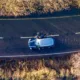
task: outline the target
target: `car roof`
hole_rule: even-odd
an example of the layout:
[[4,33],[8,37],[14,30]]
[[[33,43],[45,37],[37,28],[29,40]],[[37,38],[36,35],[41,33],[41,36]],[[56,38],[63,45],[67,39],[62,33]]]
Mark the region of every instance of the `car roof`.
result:
[[54,45],[54,39],[52,38],[43,38],[41,39],[36,39],[36,40],[35,44],[41,47],[50,46]]

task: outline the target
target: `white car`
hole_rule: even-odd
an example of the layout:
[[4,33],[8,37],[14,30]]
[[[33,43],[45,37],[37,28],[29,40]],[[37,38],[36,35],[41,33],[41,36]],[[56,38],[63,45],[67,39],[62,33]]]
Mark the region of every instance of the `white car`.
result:
[[46,37],[44,38],[32,38],[28,40],[28,45],[31,50],[34,49],[39,49],[40,50],[42,48],[49,47],[49,48],[54,46],[55,42],[54,38],[50,37]]

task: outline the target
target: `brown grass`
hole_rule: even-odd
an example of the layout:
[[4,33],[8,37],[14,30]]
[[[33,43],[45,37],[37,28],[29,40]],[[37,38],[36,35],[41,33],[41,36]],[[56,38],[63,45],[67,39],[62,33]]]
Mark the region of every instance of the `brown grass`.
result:
[[43,59],[34,59],[30,60],[24,59],[18,59],[4,60],[0,60],[0,76],[2,80],[4,78],[9,80],[11,78],[14,80],[14,79],[21,80],[19,79],[24,80],[63,80],[61,79],[66,78],[66,80],[71,80],[75,79],[73,80],[78,80],[78,79],[80,75],[80,54],[79,53],[75,54],[59,57],[55,57]]
[[80,0],[0,0],[0,15],[3,16],[17,16],[26,15],[30,15],[32,13],[37,13],[38,14],[50,12],[52,13],[56,11],[60,11],[65,9],[69,9],[71,7],[69,6],[74,6],[80,8]]

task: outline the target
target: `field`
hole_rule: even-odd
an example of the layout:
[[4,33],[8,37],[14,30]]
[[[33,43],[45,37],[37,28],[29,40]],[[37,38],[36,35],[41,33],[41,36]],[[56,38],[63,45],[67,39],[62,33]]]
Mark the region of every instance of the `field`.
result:
[[57,56],[57,57],[55,56],[43,58],[31,59],[25,58],[27,59],[13,59],[15,58],[11,59],[0,59],[0,79],[5,80],[3,79],[8,80],[79,80],[80,78],[80,53],[75,53],[71,55]]
[[72,7],[79,8],[80,8],[80,0],[0,0],[0,16],[24,16],[22,15],[26,16],[24,15],[30,15],[36,13],[39,15],[42,14],[47,14],[48,12],[53,13],[57,11],[68,10]]

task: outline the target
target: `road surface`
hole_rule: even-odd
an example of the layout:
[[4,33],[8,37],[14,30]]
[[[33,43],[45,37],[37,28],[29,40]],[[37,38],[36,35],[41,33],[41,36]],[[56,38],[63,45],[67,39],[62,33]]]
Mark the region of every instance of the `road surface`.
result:
[[[1,37],[0,42],[0,56],[6,56],[21,55],[27,55],[42,54],[49,54],[69,51],[78,50],[80,49],[80,17],[78,16],[79,17],[75,16],[77,17],[73,17],[59,18],[43,19],[36,19],[14,20],[0,20],[0,39]],[[28,37],[33,36],[39,31],[45,31],[49,33],[49,34],[56,35],[56,34],[60,36],[58,36],[52,37],[56,40],[56,44],[54,48],[52,49],[44,49],[40,51],[33,51],[29,50],[27,42],[28,42],[28,39],[24,38],[26,39],[21,39],[21,37]]]

